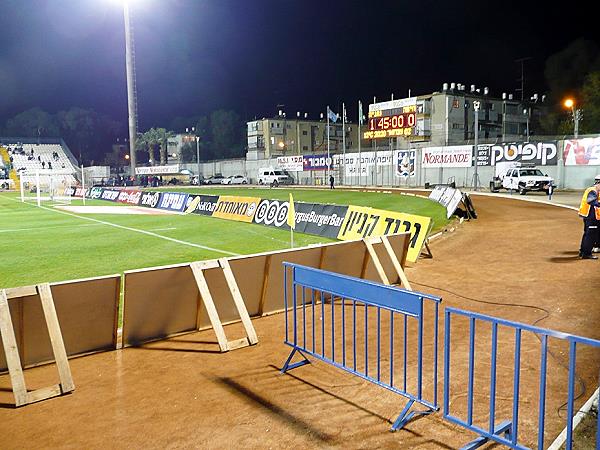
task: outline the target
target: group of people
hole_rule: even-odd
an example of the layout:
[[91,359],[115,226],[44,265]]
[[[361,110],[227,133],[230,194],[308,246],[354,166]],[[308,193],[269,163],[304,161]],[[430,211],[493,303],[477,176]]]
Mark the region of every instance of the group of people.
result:
[[[51,160],[46,161],[42,159],[42,155],[37,155],[37,159],[33,147],[30,152],[25,151],[22,147],[16,147],[11,149],[10,146],[8,149],[9,159],[11,167],[15,166],[14,165],[14,155],[26,156],[28,161],[33,161],[37,160],[41,165],[43,169],[53,169]],[[55,162],[59,161],[60,159],[58,152],[54,151],[52,154],[52,160]],[[15,168],[17,172],[18,172],[27,170],[24,167]],[[61,168],[65,168],[64,162]]]
[[599,259],[594,253],[600,253],[600,175],[596,175],[594,185],[586,189],[581,200],[579,211],[579,215],[583,218],[584,226],[584,231],[580,247],[579,256],[582,259]]

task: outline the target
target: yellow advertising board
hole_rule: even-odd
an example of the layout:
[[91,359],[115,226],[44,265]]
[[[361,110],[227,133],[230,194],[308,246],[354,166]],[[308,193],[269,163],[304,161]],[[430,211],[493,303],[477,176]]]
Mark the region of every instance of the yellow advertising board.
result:
[[408,261],[415,262],[419,256],[430,226],[431,218],[427,217],[357,206],[350,205],[348,209],[338,235],[338,239],[343,240],[353,240],[368,237],[373,237],[404,232],[411,232],[411,238],[407,257]]
[[213,217],[221,218],[231,220],[245,222],[252,222],[255,213],[258,205],[261,199],[256,197],[223,196],[220,196],[217,203],[216,207],[212,213]]

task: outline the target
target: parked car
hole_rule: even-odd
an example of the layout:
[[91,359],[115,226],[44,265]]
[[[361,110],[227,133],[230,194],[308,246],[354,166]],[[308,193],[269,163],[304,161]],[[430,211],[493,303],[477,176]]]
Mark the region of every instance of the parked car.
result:
[[241,175],[236,175],[225,178],[222,183],[225,184],[229,184],[233,185],[234,184],[248,184],[248,180],[245,176]]
[[190,177],[190,185],[199,185],[206,184],[206,178],[205,180],[203,176],[193,175],[195,176]]
[[545,174],[539,169],[532,166],[509,168],[505,173],[490,182],[490,190],[497,193],[501,187],[510,191],[514,190],[519,192],[519,194],[524,195],[530,191],[542,191],[546,193],[550,190],[554,180]]
[[289,185],[294,183],[293,178],[289,174],[282,170],[270,168],[260,168],[258,174],[258,183],[266,185],[277,186],[281,184]]
[[211,184],[209,185],[218,184],[223,184],[223,181],[225,177],[223,175],[217,174],[218,175],[214,175],[205,180],[205,184]]

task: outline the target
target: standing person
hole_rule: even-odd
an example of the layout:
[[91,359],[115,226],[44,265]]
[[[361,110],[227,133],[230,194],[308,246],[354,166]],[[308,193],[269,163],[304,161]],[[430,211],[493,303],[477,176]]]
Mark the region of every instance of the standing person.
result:
[[330,189],[335,189],[334,184],[335,180],[333,174],[331,174],[329,178],[330,185]]
[[599,231],[600,219],[600,175],[595,176],[594,186],[587,188],[584,193],[581,202],[579,210],[579,215],[583,218],[584,226],[584,231],[581,243],[579,255],[581,259],[598,259],[598,257],[593,255],[592,252]]

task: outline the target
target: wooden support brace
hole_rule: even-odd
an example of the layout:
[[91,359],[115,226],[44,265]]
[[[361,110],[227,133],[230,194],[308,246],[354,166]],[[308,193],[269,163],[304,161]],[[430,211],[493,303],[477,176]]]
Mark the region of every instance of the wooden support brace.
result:
[[[35,287],[19,288],[8,290],[0,290],[0,331],[15,400],[15,404],[17,407],[54,397],[71,391],[75,389],[61,332],[49,284],[45,283]],[[35,295],[39,295],[59,375],[60,384],[44,387],[31,392],[27,392],[26,386],[18,350],[7,298]]]
[[203,269],[206,268],[206,262],[192,262],[190,265],[200,293],[202,301],[205,306],[212,326],[217,338],[219,346],[222,352],[229,351],[228,344],[222,324],[220,320],[215,306],[206,280],[203,273]]
[[391,284],[388,279],[384,269],[379,259],[373,246],[373,243],[377,243],[381,241],[379,237],[373,238],[363,238],[363,242],[364,242],[367,249],[369,255],[372,260],[379,275],[384,285],[389,285]]
[[[200,294],[201,299],[205,306],[212,326],[216,334],[221,352],[226,352],[258,343],[258,339],[237,284],[228,260],[224,259],[191,263],[190,266],[196,280]],[[231,341],[227,340],[223,326],[221,322],[205,277],[203,271],[211,268],[221,268],[224,275],[239,315],[246,332],[247,337]],[[200,306],[198,312],[197,321],[199,321],[200,313]]]
[[398,275],[402,285],[406,289],[412,291],[412,288],[404,271],[387,237],[382,235],[381,240],[387,252]]
[[236,281],[235,277],[228,261],[226,258],[221,258],[219,262],[222,268],[228,286],[246,332],[249,344],[253,345],[257,343],[258,339],[250,318],[245,304]]

